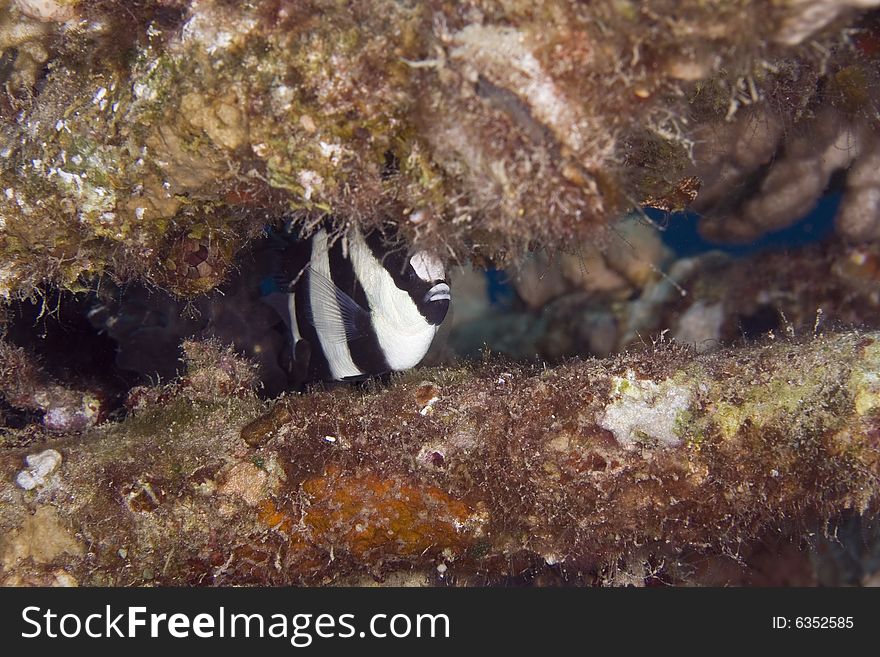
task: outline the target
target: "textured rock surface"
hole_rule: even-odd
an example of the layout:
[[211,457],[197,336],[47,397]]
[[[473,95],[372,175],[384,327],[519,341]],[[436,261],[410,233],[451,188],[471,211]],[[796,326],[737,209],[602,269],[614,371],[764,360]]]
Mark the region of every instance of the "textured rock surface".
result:
[[[544,369],[485,364],[463,369],[425,369],[365,391],[346,388],[278,399],[271,411],[248,392],[248,368],[230,363],[228,352],[190,346],[192,372],[173,385],[136,391],[135,411],[123,423],[107,423],[78,436],[41,440],[64,455],[50,485],[25,492],[13,482],[32,446],[0,450],[0,534],[4,537],[0,582],[119,584],[345,583],[412,570],[431,582],[439,575],[459,583],[503,581],[529,563],[551,564],[575,581],[624,583],[650,572],[662,581],[734,582],[721,566],[727,554],[760,553],[768,536],[802,538],[837,511],[875,508],[880,464],[880,334],[845,333],[700,355],[662,343],[644,352]],[[648,410],[654,415],[650,426],[624,421]]]
[[[6,89],[0,105],[0,298],[26,296],[50,282],[71,290],[93,285],[95,274],[144,280],[189,297],[212,288],[226,277],[237,250],[266,225],[288,212],[305,228],[328,211],[343,221],[372,225],[391,218],[409,239],[460,259],[503,263],[535,243],[552,248],[601,239],[603,225],[643,199],[671,208],[691,199],[703,175],[726,201],[716,211],[724,219],[740,188],[715,184],[725,155],[734,148],[727,125],[753,106],[772,115],[776,132],[795,135],[830,118],[834,134],[873,130],[877,94],[876,27],[870,16],[854,26],[860,11],[878,5],[874,0],[754,2],[652,0],[648,2],[549,0],[539,3],[372,0],[347,6],[330,1],[234,3],[211,0],[86,1],[0,1],[0,77]],[[815,161],[835,139],[805,153],[784,158],[763,184],[773,197],[772,225],[781,225],[813,197],[830,172]],[[854,209],[841,224],[868,237],[875,232]],[[804,188],[777,194],[795,171]],[[736,166],[754,184],[754,171],[739,157]],[[739,238],[755,227],[718,229]]]
[[78,431],[94,425],[104,416],[103,400],[100,392],[78,389],[58,384],[48,376],[25,350],[11,346],[4,340],[0,339],[0,396],[14,407],[43,413],[43,425],[49,430],[61,432]]

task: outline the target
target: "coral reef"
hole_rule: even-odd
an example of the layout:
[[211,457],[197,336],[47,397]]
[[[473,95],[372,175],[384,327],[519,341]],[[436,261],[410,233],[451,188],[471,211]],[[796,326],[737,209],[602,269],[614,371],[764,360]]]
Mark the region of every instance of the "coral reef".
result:
[[[877,219],[877,190],[876,169],[878,142],[870,121],[842,113],[826,100],[827,107],[816,110],[810,119],[802,121],[795,134],[787,133],[782,119],[765,110],[743,112],[736,121],[713,126],[712,147],[716,151],[705,155],[710,171],[692,208],[707,216],[700,229],[706,236],[717,241],[748,242],[766,233],[786,228],[808,214],[828,188],[834,175],[844,172],[843,201],[837,217],[838,229],[841,235],[855,242],[875,241],[880,234],[880,223]],[[720,145],[724,140],[731,140],[727,146]],[[851,82],[861,87],[865,81]]]
[[568,245],[564,251],[539,252],[526,259],[512,274],[512,282],[518,294],[532,311],[541,309],[564,292],[580,291],[595,299],[626,299],[658,277],[660,268],[670,257],[670,251],[661,241],[659,233],[654,226],[637,217],[627,217],[611,224],[613,238],[603,245],[587,242]]
[[[665,330],[675,341],[703,352],[761,337],[801,336],[841,327],[880,328],[880,245],[874,243],[851,245],[835,238],[796,249],[762,252],[739,259],[717,251],[671,260],[666,249],[649,247],[658,244],[654,229],[642,223],[638,230],[654,232],[650,240],[622,240],[617,250],[630,252],[613,260],[614,267],[645,272],[645,278],[601,275],[608,270],[601,255],[589,250],[580,255],[562,254],[550,262],[540,256],[526,262],[526,266],[509,275],[510,283],[523,298],[522,307],[499,308],[479,299],[481,291],[466,286],[457,293],[457,303],[469,304],[460,318],[455,307],[446,352],[437,355],[439,362],[454,362],[455,356],[478,357],[484,348],[517,359],[539,359],[553,364],[564,358],[586,354],[602,357],[645,342]],[[568,271],[585,272],[585,276],[568,277]]]
[[[27,296],[49,283],[71,291],[94,285],[95,275],[147,282],[191,298],[222,283],[239,248],[285,212],[306,228],[326,214],[365,226],[392,219],[411,241],[461,260],[504,263],[534,244],[554,248],[588,240],[602,241],[606,223],[644,198],[664,208],[692,198],[701,177],[724,198],[744,174],[749,179],[764,150],[734,160],[733,180],[716,154],[730,151],[752,112],[786,129],[765,139],[794,149],[762,183],[780,205],[770,213],[778,226],[816,194],[833,165],[845,166],[853,156],[836,153],[834,162],[816,164],[843,136],[872,131],[876,107],[876,21],[858,12],[879,4],[873,0],[840,3],[823,0],[646,2],[549,0],[538,4],[377,0],[349,6],[323,0],[232,3],[219,0],[102,2],[8,0],[0,3],[0,75],[7,91],[0,104],[0,298]],[[877,231],[866,217],[872,200],[868,159],[852,175],[853,196],[840,220],[844,231],[868,238]],[[798,156],[799,132],[828,124],[829,138]],[[808,179],[788,202],[778,188],[790,181],[791,166]],[[720,207],[725,231],[740,237],[754,228],[736,228]]]
[[[840,189],[844,198],[837,217],[838,232],[851,242],[866,242],[878,239],[876,162],[878,146],[876,127],[878,104],[873,92],[877,79],[877,46],[880,29],[876,15],[870,15],[855,28],[846,48],[836,51],[836,56],[827,51],[814,62],[802,61],[795,65],[768,65],[761,77],[798,79],[803,93],[799,98],[749,87],[749,95],[732,104],[726,117],[703,122],[695,128],[694,168],[703,183],[693,208],[706,216],[700,230],[713,240],[746,242],[765,233],[787,227],[807,214],[829,187]],[[813,16],[839,11],[846,3],[815,3]],[[706,98],[693,101],[696,112],[704,102],[713,102],[710,92]]]
[[[0,584],[70,585],[362,583],[367,580],[504,584],[531,572],[536,582],[619,583],[872,582],[873,552],[853,556],[845,575],[808,562],[805,536],[876,510],[880,430],[880,232],[877,122],[880,93],[880,0],[697,0],[496,2],[273,0],[249,4],[222,0],[0,0]],[[279,269],[272,230],[283,223],[304,233],[328,220],[368,228],[391,221],[413,248],[430,248],[458,267],[454,315],[427,361],[438,366],[365,384],[284,395],[283,330],[260,296]],[[829,192],[840,196],[833,238],[799,250],[735,258],[712,251],[680,258],[641,213],[619,218],[639,204],[669,213],[693,206],[705,237],[743,243],[795,223]],[[775,550],[792,556],[789,574],[749,571],[732,553],[759,565]],[[479,301],[485,279],[487,269],[504,300]],[[811,555],[836,550],[819,538]],[[542,363],[508,363],[499,353]]]
[[857,242],[880,242],[880,140],[867,138],[867,145],[862,147],[860,156],[856,159],[846,179],[846,188],[842,206],[838,215],[837,222],[840,233]]
[[[3,583],[164,584],[349,583],[411,570],[424,582],[482,583],[503,581],[540,562],[571,581],[621,583],[652,578],[661,581],[739,581],[720,567],[726,555],[759,551],[767,536],[798,538],[842,510],[866,511],[876,503],[880,446],[880,334],[851,332],[700,354],[666,343],[604,360],[575,361],[550,369],[492,362],[457,369],[435,368],[395,377],[389,386],[343,387],[280,398],[268,407],[252,395],[252,367],[211,344],[189,344],[190,371],[172,385],[133,391],[132,413],[125,421],[93,427],[80,437],[68,434],[0,452],[0,579]],[[64,458],[51,475],[23,486],[22,465],[34,468],[38,451],[54,450]]]

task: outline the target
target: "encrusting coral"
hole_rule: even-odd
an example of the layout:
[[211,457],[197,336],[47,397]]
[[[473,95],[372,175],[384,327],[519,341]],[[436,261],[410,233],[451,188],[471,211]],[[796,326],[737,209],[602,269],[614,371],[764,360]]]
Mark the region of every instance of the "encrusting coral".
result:
[[[239,247],[285,213],[304,227],[326,214],[366,226],[391,219],[411,242],[432,247],[453,259],[503,263],[535,244],[557,249],[584,239],[601,242],[605,223],[643,199],[670,208],[693,198],[703,174],[711,181],[721,164],[700,158],[700,141],[727,143],[710,130],[754,107],[770,107],[784,127],[809,125],[820,109],[867,127],[876,110],[876,28],[869,18],[855,25],[860,10],[879,4],[873,0],[832,4],[824,0],[651,2],[549,0],[540,3],[371,0],[347,6],[321,0],[233,3],[216,0],[63,2],[21,1],[0,4],[0,75],[7,88],[0,107],[0,298],[25,296],[50,283],[72,291],[92,285],[95,274],[145,281],[190,298],[221,283]],[[863,175],[851,185],[863,190]]]
[[[842,509],[866,510],[877,502],[880,461],[880,334],[851,332],[700,354],[668,344],[603,360],[576,361],[548,370],[495,362],[454,369],[424,369],[362,391],[346,387],[279,398],[269,409],[252,395],[252,367],[211,343],[188,345],[191,371],[170,386],[133,390],[130,417],[35,446],[2,450],[0,461],[0,582],[110,584],[346,583],[368,575],[380,579],[402,570],[427,583],[441,575],[461,583],[501,581],[524,558],[552,565],[577,581],[607,581],[663,563],[663,581],[692,581],[694,562],[742,551],[770,535],[800,535]],[[48,447],[57,451],[51,476],[29,487],[23,473]],[[37,535],[42,543],[62,546],[47,555],[31,544]]]

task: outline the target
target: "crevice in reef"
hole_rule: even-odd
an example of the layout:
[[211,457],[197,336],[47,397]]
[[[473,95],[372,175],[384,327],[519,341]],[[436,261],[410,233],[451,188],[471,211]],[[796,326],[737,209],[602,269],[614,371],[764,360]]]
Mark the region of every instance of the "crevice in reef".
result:
[[[875,296],[878,246],[851,246],[831,238],[796,249],[767,250],[739,258],[713,250],[677,258],[651,224],[630,217],[617,224],[615,237],[607,246],[575,245],[569,252],[537,253],[515,268],[502,271],[455,267],[448,272],[454,299],[452,309],[423,365],[453,365],[463,359],[482,359],[487,353],[554,366],[571,357],[604,357],[646,345],[644,336],[656,336],[664,329],[677,342],[705,352],[722,346],[758,341],[771,334],[807,335],[829,328],[880,326]],[[284,270],[276,238],[265,237],[252,242],[235,256],[223,285],[190,299],[179,298],[155,285],[115,283],[105,278],[91,284],[92,291],[73,294],[50,289],[38,301],[14,303],[7,310],[6,341],[29,352],[50,379],[78,388],[95,384],[114,413],[132,386],[169,383],[185,371],[181,346],[185,340],[214,340],[254,362],[258,396],[269,400],[290,389],[281,362],[289,341],[282,320],[262,298],[278,286],[277,275]]]
[[256,364],[257,394],[265,398],[276,397],[288,388],[287,376],[278,363],[287,341],[281,317],[261,299],[265,286],[280,269],[275,246],[270,239],[260,239],[240,252],[224,284],[208,293],[185,300],[153,285],[139,283],[119,284],[106,277],[89,283],[90,291],[74,293],[53,288],[44,289],[40,296],[8,304],[3,318],[0,372],[3,384],[0,395],[3,400],[2,425],[14,428],[42,420],[55,404],[57,395],[46,393],[44,389],[87,391],[96,397],[101,419],[122,419],[126,413],[127,398],[134,387],[170,383],[186,371],[182,344],[188,340],[215,340]]
[[[28,371],[39,372],[40,378],[57,386],[99,391],[104,415],[114,413],[120,409],[126,393],[139,380],[135,374],[116,365],[116,344],[109,335],[89,323],[89,312],[94,302],[94,294],[75,294],[48,288],[41,297],[11,303],[7,311],[7,320],[3,329],[4,339],[11,348],[19,348],[32,359],[33,368],[23,368],[17,373],[21,381],[26,380]],[[22,426],[41,417],[43,413],[37,409],[7,404],[9,412],[4,413],[4,425],[8,427]]]

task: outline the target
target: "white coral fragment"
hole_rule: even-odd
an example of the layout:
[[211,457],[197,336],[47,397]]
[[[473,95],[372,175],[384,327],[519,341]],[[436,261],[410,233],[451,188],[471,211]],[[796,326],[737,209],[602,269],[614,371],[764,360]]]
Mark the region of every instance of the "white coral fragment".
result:
[[638,379],[632,370],[627,370],[625,377],[615,377],[611,397],[613,401],[598,418],[598,425],[611,431],[620,445],[627,449],[633,449],[653,443],[668,447],[679,446],[682,441],[676,430],[682,414],[688,410],[691,404],[692,393],[689,389],[667,379],[659,383],[644,379]]
[[17,474],[15,481],[18,486],[25,490],[32,490],[39,486],[44,486],[49,476],[58,469],[62,461],[62,457],[60,453],[52,448],[39,453],[28,455],[25,460],[28,467]]

